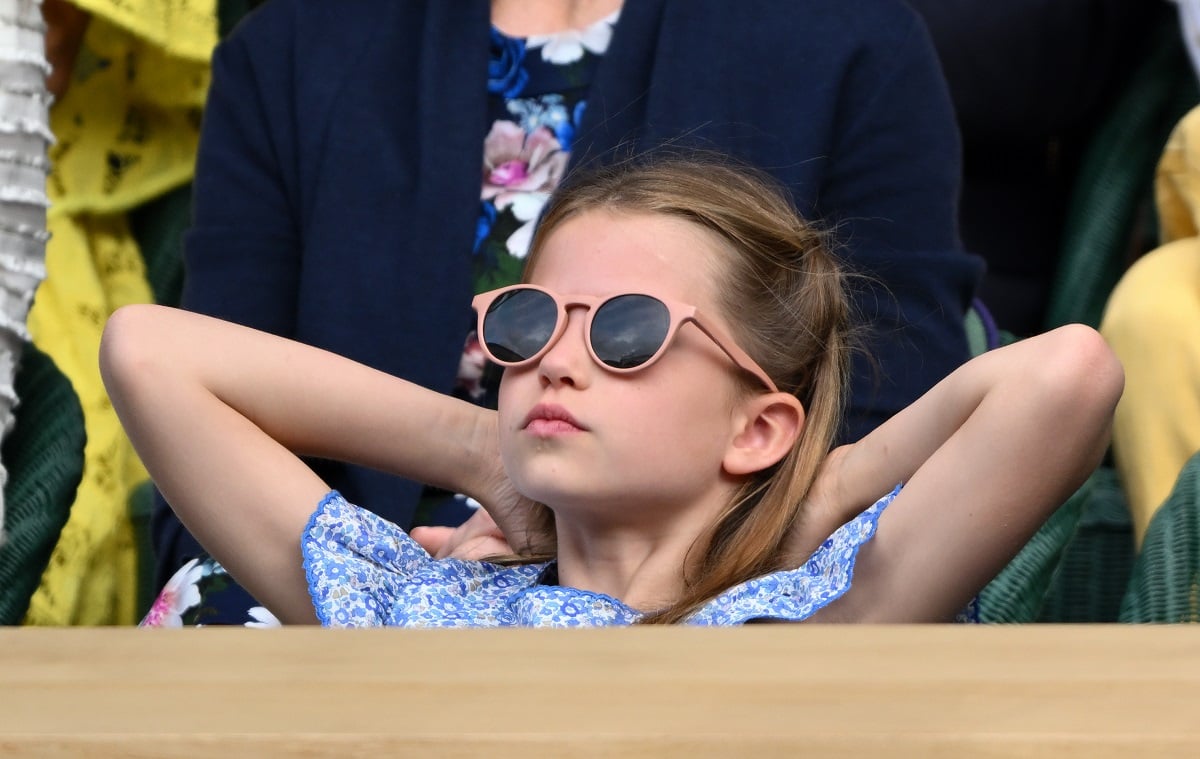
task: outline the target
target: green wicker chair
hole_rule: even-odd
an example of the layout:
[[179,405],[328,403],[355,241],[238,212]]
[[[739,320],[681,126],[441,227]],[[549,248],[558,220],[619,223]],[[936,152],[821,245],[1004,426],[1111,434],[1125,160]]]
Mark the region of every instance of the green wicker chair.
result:
[[82,475],[85,434],[82,411],[74,389],[49,356],[27,343],[15,379],[15,388],[20,401],[16,411],[16,421],[0,452],[8,473],[8,480],[4,489],[6,542],[0,549],[0,624],[13,625],[21,622],[68,516]]
[[1086,484],[1054,513],[1018,554],[980,593],[979,608],[981,621],[1017,623],[1037,621],[1040,616],[1051,585],[1066,549],[1076,531],[1084,504],[1090,492],[1090,485]]
[[146,274],[156,303],[164,305],[178,305],[181,296],[184,273],[182,255],[182,239],[190,221],[191,185],[187,183],[129,212],[130,229],[139,247],[146,269]]
[[1126,497],[1114,469],[1102,465],[1089,479],[1078,523],[1070,541],[1065,547],[1059,564],[1049,586],[1037,620],[1042,622],[1063,623],[1118,622],[1120,608],[1130,576],[1135,551],[1132,526]]
[[1056,277],[1047,309],[1047,329],[1075,322],[1098,326],[1110,292],[1135,255],[1157,244],[1153,239],[1152,186],[1156,165],[1172,129],[1187,111],[1200,100],[1200,96],[1174,14],[1167,14],[1152,36],[1149,55],[1133,75],[1090,140],[1072,190]]
[[1143,546],[1133,565],[1132,575],[1119,612],[1120,621],[1135,623],[1159,623],[1200,622],[1200,454],[1196,454],[1185,465],[1173,491],[1151,520],[1144,538]]

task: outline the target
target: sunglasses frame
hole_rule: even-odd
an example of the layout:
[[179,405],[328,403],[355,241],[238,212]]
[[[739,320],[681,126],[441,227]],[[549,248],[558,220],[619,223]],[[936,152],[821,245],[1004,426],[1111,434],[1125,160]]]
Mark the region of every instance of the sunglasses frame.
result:
[[[477,314],[477,332],[479,344],[487,357],[496,364],[507,367],[521,367],[537,361],[557,343],[566,329],[568,322],[568,310],[573,307],[582,307],[586,309],[584,329],[586,348],[593,361],[604,369],[619,374],[630,374],[649,368],[664,355],[684,323],[692,323],[716,344],[735,365],[754,376],[772,392],[778,392],[778,388],[758,363],[739,347],[729,334],[715,324],[704,319],[696,307],[643,292],[624,292],[600,297],[579,294],[561,295],[540,286],[528,284],[518,284],[481,293],[473,297],[472,306]],[[669,326],[661,344],[652,356],[643,363],[627,368],[615,367],[602,361],[593,349],[591,332],[595,313],[607,303],[617,298],[631,295],[647,297],[662,303],[669,315]],[[532,290],[545,294],[556,304],[557,321],[547,342],[528,358],[516,362],[498,359],[488,348],[484,332],[484,323],[490,307],[502,296],[519,290]]]

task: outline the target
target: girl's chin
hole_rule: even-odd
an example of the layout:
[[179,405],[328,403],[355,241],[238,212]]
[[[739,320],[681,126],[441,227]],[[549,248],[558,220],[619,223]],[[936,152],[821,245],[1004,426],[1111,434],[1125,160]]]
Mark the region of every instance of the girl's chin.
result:
[[518,491],[528,498],[545,505],[558,515],[593,513],[604,500],[595,488],[589,489],[582,487],[579,481],[565,482],[563,477],[543,477],[513,478]]
[[561,487],[559,483],[536,482],[518,486],[518,490],[528,498],[545,505],[557,513],[561,510],[573,510],[581,506],[585,496],[576,488]]

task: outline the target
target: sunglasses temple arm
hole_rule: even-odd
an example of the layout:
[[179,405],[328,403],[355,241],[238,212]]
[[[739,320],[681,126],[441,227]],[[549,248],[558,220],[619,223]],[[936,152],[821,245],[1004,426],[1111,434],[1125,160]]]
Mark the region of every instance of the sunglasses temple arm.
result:
[[715,329],[707,326],[697,319],[691,320],[727,355],[734,364],[753,375],[762,382],[772,392],[779,392],[778,388],[758,363],[736,345],[730,336],[721,333]]

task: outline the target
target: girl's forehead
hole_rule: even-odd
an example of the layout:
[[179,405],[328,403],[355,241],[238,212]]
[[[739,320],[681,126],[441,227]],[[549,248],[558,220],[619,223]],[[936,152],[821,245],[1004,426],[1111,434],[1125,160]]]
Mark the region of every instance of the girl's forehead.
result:
[[718,238],[714,234],[694,223],[667,215],[619,213],[608,211],[590,211],[564,221],[545,238],[529,277],[529,282],[562,292],[599,295],[627,291],[652,291],[698,305],[697,299],[709,300],[725,253]]

